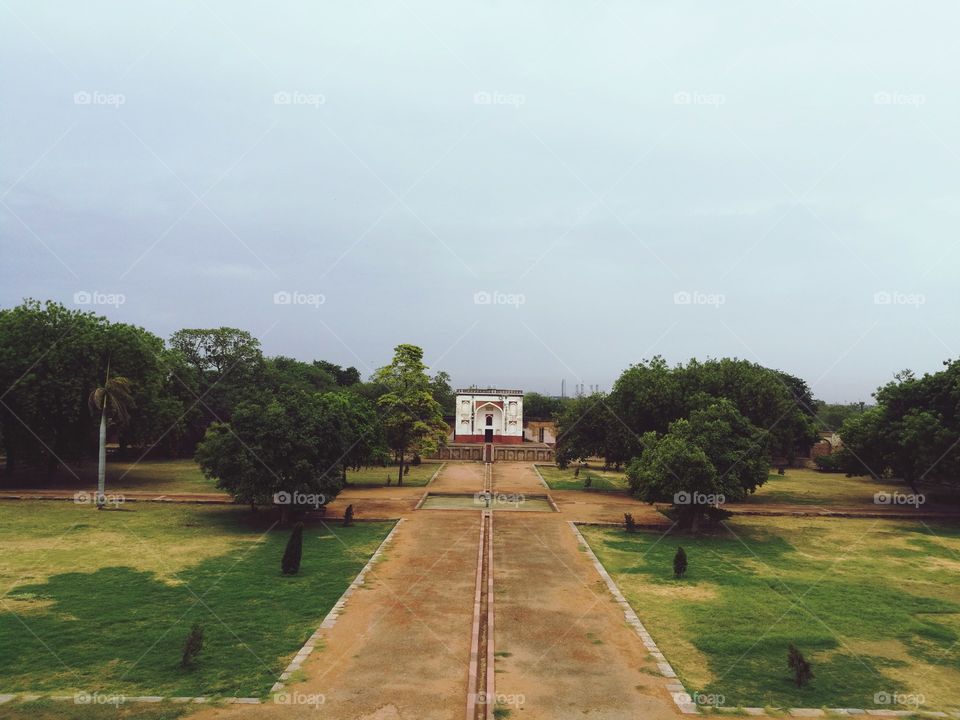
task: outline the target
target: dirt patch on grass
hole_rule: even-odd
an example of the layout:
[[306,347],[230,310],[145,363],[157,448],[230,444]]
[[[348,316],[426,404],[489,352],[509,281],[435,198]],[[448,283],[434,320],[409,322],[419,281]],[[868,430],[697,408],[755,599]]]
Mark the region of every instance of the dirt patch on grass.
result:
[[51,599],[38,598],[31,595],[16,595],[14,590],[0,601],[0,607],[10,611],[18,615],[39,611],[46,611],[56,603]]

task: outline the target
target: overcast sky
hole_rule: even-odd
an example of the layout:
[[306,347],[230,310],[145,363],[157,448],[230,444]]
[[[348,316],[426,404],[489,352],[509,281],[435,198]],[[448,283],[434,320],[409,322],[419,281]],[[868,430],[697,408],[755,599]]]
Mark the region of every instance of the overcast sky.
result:
[[261,338],[265,352],[356,365],[366,376],[402,341],[423,345],[429,365],[450,372],[456,385],[490,384],[559,393],[561,378],[607,389],[626,366],[659,353],[670,361],[734,355],[805,377],[820,399],[861,400],[903,367],[929,372],[959,353],[960,88],[958,84],[960,7],[951,2],[545,2],[429,3],[406,0],[354,3],[0,1],[0,306],[49,297],[143,326],[165,337],[182,327],[237,326]]

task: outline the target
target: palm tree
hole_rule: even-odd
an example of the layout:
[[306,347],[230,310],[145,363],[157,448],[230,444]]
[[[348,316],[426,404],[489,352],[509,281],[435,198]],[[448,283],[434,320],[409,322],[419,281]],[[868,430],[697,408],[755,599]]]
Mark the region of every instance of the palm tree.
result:
[[120,424],[124,424],[129,418],[129,410],[134,404],[130,389],[131,383],[127,378],[120,376],[110,377],[110,366],[108,361],[104,386],[96,388],[90,395],[89,400],[91,411],[100,413],[98,471],[98,487],[96,503],[98,509],[102,509],[105,502],[106,435],[108,417]]

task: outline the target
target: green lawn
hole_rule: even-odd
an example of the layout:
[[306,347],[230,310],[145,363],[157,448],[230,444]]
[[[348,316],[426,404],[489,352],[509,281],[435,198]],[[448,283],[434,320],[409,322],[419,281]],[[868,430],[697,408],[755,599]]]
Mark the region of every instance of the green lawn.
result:
[[0,706],[0,717],[4,720],[79,720],[175,720],[203,706],[185,706],[181,704],[165,703],[156,704],[150,703],[100,704],[80,705],[67,701],[54,701],[47,698],[26,703],[14,702]]
[[592,468],[581,468],[578,479],[574,477],[575,470],[571,467],[563,471],[554,465],[536,465],[538,469],[550,488],[556,490],[586,490],[584,483],[588,477],[591,481],[589,489],[596,490],[611,490],[622,491],[630,489],[625,474],[621,472],[608,471]]
[[[203,476],[198,465],[191,458],[169,460],[107,461],[106,491],[118,493],[136,491],[171,493],[197,493],[220,492],[213,481]],[[59,488],[91,490],[97,487],[97,462],[89,461],[82,464],[58,469],[52,477],[47,477],[45,472],[29,468],[19,469],[12,478],[4,479],[0,485],[0,489],[21,489],[26,488],[49,489]]]
[[[246,508],[136,505],[105,511],[64,503],[12,502],[0,504],[0,651],[0,676],[4,692],[46,692],[99,691],[128,695],[188,695],[259,696],[265,694],[289,661],[369,558],[392,525],[388,523],[362,523],[350,528],[314,524],[305,529],[303,562],[299,576],[283,577],[278,566],[289,532],[270,528],[272,513],[251,514]],[[178,666],[183,640],[194,621],[204,625],[205,645],[196,668],[185,671]]]
[[[385,486],[389,476],[392,486],[397,484],[398,467],[394,465],[383,467],[377,466],[365,467],[358,471],[348,470],[347,477],[349,483],[354,485]],[[441,463],[429,462],[424,462],[419,465],[410,465],[408,474],[404,475],[404,486],[425,486],[430,479],[439,468]]]
[[[667,536],[646,532],[630,534],[618,529],[582,527],[585,537],[620,587],[690,692],[722,694],[726,706],[860,707],[910,710],[915,708],[874,703],[877,692],[924,696],[920,711],[956,708],[960,680],[960,529],[909,522],[861,519],[755,518],[742,517],[710,536]],[[816,678],[804,689],[795,688],[786,669],[787,646],[795,642],[811,663]],[[673,579],[672,556],[681,544],[689,555],[689,572],[683,580]]]
[[[794,504],[816,506],[875,506],[874,497],[876,493],[908,493],[913,492],[902,483],[891,481],[875,481],[866,477],[848,477],[838,473],[824,473],[810,469],[788,468],[783,476],[773,472],[769,473],[767,481],[742,502],[749,504]],[[574,469],[561,470],[554,465],[536,465],[551,489],[560,490],[584,490],[584,478],[591,477],[591,488],[595,490],[629,490],[629,485],[624,472],[606,471],[596,468],[581,468],[579,478],[574,478]],[[932,508],[938,499],[936,491],[928,491],[926,508]],[[890,507],[879,504],[879,508]]]
[[[136,491],[167,493],[217,493],[216,482],[204,477],[196,463],[190,458],[170,460],[108,461],[106,486],[108,493],[120,493]],[[56,488],[94,490],[97,483],[95,462],[88,462],[81,465],[59,469],[51,479],[41,471],[20,470],[12,479],[0,482],[0,489],[52,489]],[[396,486],[398,467],[392,465],[385,467],[374,466],[365,467],[358,471],[349,470],[347,476],[350,483],[356,485],[384,486],[389,475],[392,484]],[[409,472],[404,478],[404,485],[424,486],[440,466],[439,462],[424,462],[417,466],[411,465]]]
[[746,503],[773,503],[815,505],[874,505],[874,494],[880,492],[911,493],[910,489],[902,483],[875,481],[867,477],[848,477],[839,473],[824,473],[810,469],[788,468],[782,477],[775,472],[768,474],[768,480],[752,495],[746,499]]

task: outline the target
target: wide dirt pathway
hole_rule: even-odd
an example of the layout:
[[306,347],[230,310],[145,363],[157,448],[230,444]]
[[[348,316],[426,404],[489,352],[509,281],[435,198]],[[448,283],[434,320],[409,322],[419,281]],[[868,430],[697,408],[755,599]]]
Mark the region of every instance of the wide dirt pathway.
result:
[[[324,632],[323,641],[300,669],[305,682],[291,682],[286,690],[295,704],[279,705],[269,702],[259,706],[238,706],[202,711],[197,718],[329,718],[339,720],[448,720],[464,717],[480,522],[480,512],[429,510],[407,514],[380,562],[368,573],[364,587],[352,595],[334,627]],[[483,465],[475,464],[446,467],[443,489],[473,491],[482,485]],[[320,695],[323,703],[310,705]]]
[[[495,517],[494,550],[496,693],[501,706],[512,710],[511,717],[551,720],[577,719],[610,720],[674,718],[678,715],[652,660],[634,632],[625,623],[623,615],[578,544],[563,513],[496,512]],[[494,491],[539,494],[546,492],[530,464],[496,463],[493,467]]]
[[[465,715],[481,515],[479,510],[410,510],[414,493],[394,491],[395,509],[404,508],[403,521],[382,559],[366,577],[366,584],[350,598],[335,627],[323,631],[322,640],[285,691],[293,703],[206,708],[191,716],[205,720],[319,718],[342,720],[461,720]],[[578,544],[568,522],[582,506],[570,501],[560,504],[560,512],[494,511],[493,575],[496,706],[511,711],[507,717],[529,720],[581,720],[676,719],[679,715],[653,662]],[[543,496],[547,492],[530,464],[500,462],[492,466],[493,491]],[[432,492],[475,493],[484,485],[484,466],[479,463],[449,463],[428,489]]]

